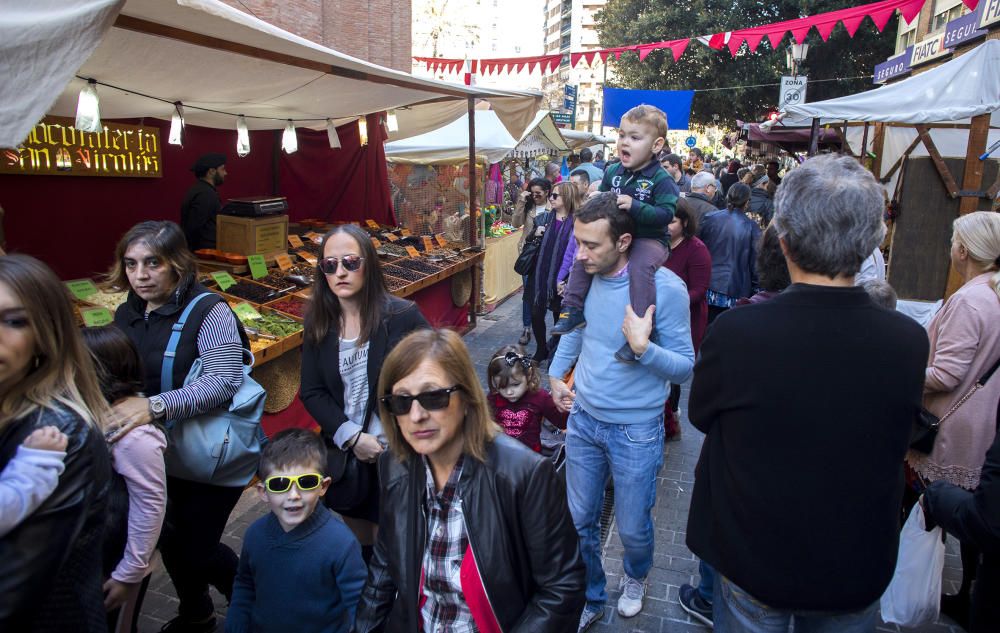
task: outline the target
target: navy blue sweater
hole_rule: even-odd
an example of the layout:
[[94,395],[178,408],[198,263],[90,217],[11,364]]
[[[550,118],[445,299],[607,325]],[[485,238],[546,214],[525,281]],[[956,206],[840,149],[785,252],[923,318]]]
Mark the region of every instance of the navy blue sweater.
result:
[[367,573],[356,538],[341,520],[335,518],[320,504],[308,520],[286,533],[274,515],[269,514],[253,523],[246,531],[231,603],[226,618],[225,633],[259,632],[348,633],[353,625],[356,608]]

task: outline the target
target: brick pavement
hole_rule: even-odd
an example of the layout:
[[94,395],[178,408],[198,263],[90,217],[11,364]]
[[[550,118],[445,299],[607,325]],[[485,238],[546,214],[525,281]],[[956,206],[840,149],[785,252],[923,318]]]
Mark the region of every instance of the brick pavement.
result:
[[[698,578],[697,558],[685,546],[685,534],[695,466],[704,436],[691,426],[685,415],[682,420],[682,439],[665,445],[664,466],[659,474],[654,520],[656,531],[656,550],[653,567],[648,578],[647,597],[643,611],[636,618],[624,619],[615,612],[614,606],[620,594],[617,588],[622,572],[622,546],[613,523],[604,550],[605,569],[608,576],[609,607],[601,620],[590,629],[595,633],[679,633],[709,630],[687,616],[678,603],[678,587],[685,583],[695,584]],[[520,295],[515,295],[489,314],[480,318],[478,327],[464,338],[485,386],[485,368],[493,352],[501,346],[515,342],[520,335]],[[139,629],[140,633],[153,633],[175,614],[177,602],[170,582],[158,564],[143,609]],[[226,529],[224,541],[238,552],[246,527],[266,511],[251,490],[240,501]],[[954,593],[961,574],[956,542],[949,539],[945,573],[945,590]],[[962,629],[945,618],[940,622],[915,629],[901,629],[893,625],[879,625],[879,632],[918,633],[962,633]],[[225,612],[224,599],[213,590],[221,629]],[[686,412],[688,385],[683,385],[681,411]],[[535,349],[532,341],[529,352]]]

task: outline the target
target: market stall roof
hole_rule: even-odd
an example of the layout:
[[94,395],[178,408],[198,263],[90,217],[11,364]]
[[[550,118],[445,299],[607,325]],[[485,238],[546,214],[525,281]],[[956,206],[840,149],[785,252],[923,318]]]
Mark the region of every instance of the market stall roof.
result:
[[[340,125],[359,115],[441,99],[457,101],[456,107],[465,107],[469,98],[497,98],[508,103],[497,109],[517,119],[511,127],[523,129],[537,110],[540,93],[491,90],[416,78],[406,73],[371,64],[293,35],[217,0],[40,0],[30,3],[7,3],[0,25],[0,84],[18,98],[0,101],[0,147],[17,145],[44,114],[74,116],[84,77],[97,80],[103,119],[150,117],[170,119],[176,101],[184,103],[186,123],[207,127],[235,128],[235,114],[244,114],[249,129],[281,129],[291,117],[299,127],[323,128],[328,117]],[[419,134],[440,125],[439,118],[414,118],[405,133]]]
[[[437,130],[414,137],[386,143],[385,148],[386,159],[390,162],[412,164],[453,164],[467,162],[469,158],[468,132],[469,120],[467,114]],[[495,112],[491,110],[476,110],[475,115],[477,160],[489,163],[497,163],[512,151],[517,143],[504,126]]]
[[[768,129],[757,123],[748,123],[748,139],[750,143],[767,143],[775,145],[788,152],[806,152],[809,148],[811,128],[805,127],[794,127],[775,126]],[[838,130],[824,128],[820,130],[819,141],[820,147],[837,148],[841,147],[841,137]]]
[[872,90],[839,98],[787,107],[781,124],[795,126],[809,125],[813,118],[819,118],[823,124],[847,121],[885,122],[925,124],[940,122],[966,121],[974,116],[991,113],[991,126],[1000,125],[1000,60],[1000,40],[988,40],[975,49],[932,69],[901,81]]
[[548,110],[543,110],[538,112],[534,119],[520,136],[517,145],[510,155],[521,158],[538,156],[544,154],[550,155],[569,151],[569,148],[552,119]]
[[613,145],[614,141],[603,136],[592,133],[593,132],[567,129],[560,129],[561,134],[572,151],[585,147],[596,145]]

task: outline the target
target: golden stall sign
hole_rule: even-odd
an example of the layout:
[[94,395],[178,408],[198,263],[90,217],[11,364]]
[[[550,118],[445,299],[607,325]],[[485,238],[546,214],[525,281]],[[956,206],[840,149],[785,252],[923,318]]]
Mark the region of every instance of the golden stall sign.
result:
[[0,149],[0,173],[12,174],[123,177],[162,177],[162,165],[159,127],[155,127],[106,122],[103,131],[98,133],[81,132],[75,129],[73,119],[62,117],[46,117],[36,125],[18,148]]

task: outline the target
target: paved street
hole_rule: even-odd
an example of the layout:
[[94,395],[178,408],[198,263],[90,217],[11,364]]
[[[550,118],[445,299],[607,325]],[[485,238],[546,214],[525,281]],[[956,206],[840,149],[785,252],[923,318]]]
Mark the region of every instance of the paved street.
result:
[[[666,444],[664,465],[659,477],[657,502],[654,512],[656,531],[656,552],[654,566],[648,578],[647,599],[642,613],[631,619],[620,618],[612,608],[619,595],[617,588],[622,569],[622,547],[613,523],[605,545],[605,568],[608,574],[610,605],[602,621],[590,629],[596,633],[666,633],[708,630],[688,617],[678,604],[678,589],[683,583],[697,583],[697,561],[684,543],[694,468],[698,458],[703,436],[689,424],[685,415],[681,441]],[[485,385],[485,365],[494,351],[503,345],[516,342],[520,334],[520,295],[515,295],[490,314],[480,318],[478,328],[464,337]],[[138,629],[143,633],[158,631],[162,624],[176,613],[176,602],[169,579],[159,567],[154,574]],[[257,501],[255,493],[249,492],[244,495],[227,528],[226,540],[238,553],[242,535],[248,525],[264,513],[263,505]],[[960,565],[955,542],[949,541],[945,575],[947,592],[955,592],[960,574]],[[961,633],[961,627],[943,621],[917,629],[905,629],[918,633]],[[214,593],[220,616],[225,614],[223,598]],[[893,625],[882,625],[879,631],[901,631]],[[687,384],[681,400],[682,411],[686,412]],[[288,631],[295,630],[292,623]]]

